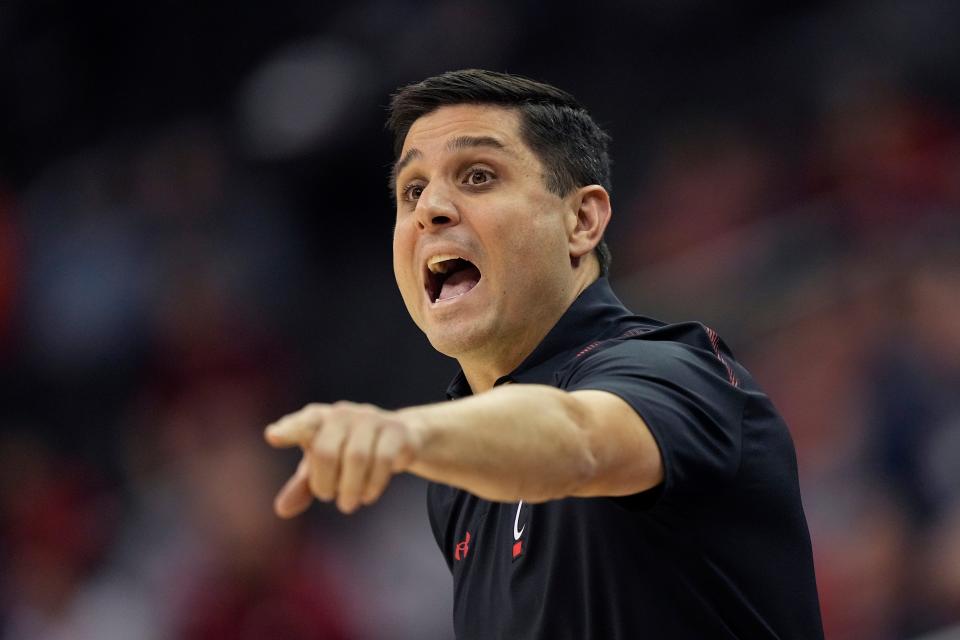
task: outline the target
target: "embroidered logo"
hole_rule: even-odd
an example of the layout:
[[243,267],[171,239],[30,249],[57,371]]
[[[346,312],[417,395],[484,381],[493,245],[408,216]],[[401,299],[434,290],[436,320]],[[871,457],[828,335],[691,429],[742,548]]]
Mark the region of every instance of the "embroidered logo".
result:
[[513,528],[514,542],[512,550],[512,556],[514,560],[521,555],[523,551],[523,541],[520,539],[525,529],[525,524],[518,529],[520,515],[523,503],[522,499],[518,504]]
[[455,547],[454,559],[458,561],[466,558],[469,548],[469,544],[471,537],[469,531],[467,531],[464,540],[457,543]]

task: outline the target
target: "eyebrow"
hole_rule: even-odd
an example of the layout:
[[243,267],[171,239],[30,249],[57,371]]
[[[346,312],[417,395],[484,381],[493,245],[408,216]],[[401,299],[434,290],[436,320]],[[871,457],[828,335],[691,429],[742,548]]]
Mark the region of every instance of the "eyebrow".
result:
[[[447,150],[452,152],[472,148],[485,147],[510,152],[510,148],[498,139],[492,136],[459,136],[448,141],[446,146]],[[391,185],[395,184],[397,178],[404,168],[414,160],[422,158],[423,154],[419,149],[411,148],[405,153],[403,157],[394,164],[391,173]]]
[[457,151],[469,148],[482,147],[487,147],[502,150],[506,150],[506,145],[497,138],[490,136],[459,136],[448,141],[447,148],[450,151]]

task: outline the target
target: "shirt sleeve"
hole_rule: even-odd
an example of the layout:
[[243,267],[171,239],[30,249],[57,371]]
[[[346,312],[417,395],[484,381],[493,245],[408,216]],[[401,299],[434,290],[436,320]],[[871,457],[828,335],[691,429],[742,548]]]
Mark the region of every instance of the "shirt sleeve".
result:
[[[629,339],[616,342],[578,359],[568,370],[561,385],[569,391],[591,389],[613,393],[628,403],[647,424],[661,452],[664,470],[664,482],[657,489],[657,502],[666,501],[676,502],[688,500],[730,482],[736,475],[740,465],[742,437],[742,415],[746,394],[729,380],[724,364],[713,352],[676,342]],[[634,501],[649,507],[649,501]]]

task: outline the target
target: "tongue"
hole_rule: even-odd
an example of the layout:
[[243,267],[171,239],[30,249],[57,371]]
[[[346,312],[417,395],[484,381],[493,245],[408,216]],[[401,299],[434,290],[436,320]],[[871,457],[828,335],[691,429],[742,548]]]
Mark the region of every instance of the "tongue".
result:
[[437,300],[443,300],[453,298],[463,294],[471,290],[478,282],[480,278],[480,274],[478,270],[475,266],[472,265],[455,272],[445,279]]

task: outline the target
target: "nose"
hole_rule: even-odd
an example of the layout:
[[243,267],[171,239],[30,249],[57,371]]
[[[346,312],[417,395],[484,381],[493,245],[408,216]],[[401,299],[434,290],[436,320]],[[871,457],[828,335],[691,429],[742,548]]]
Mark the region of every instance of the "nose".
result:
[[417,223],[420,230],[434,230],[458,224],[460,220],[459,212],[455,204],[441,186],[432,183],[425,188],[417,202]]

